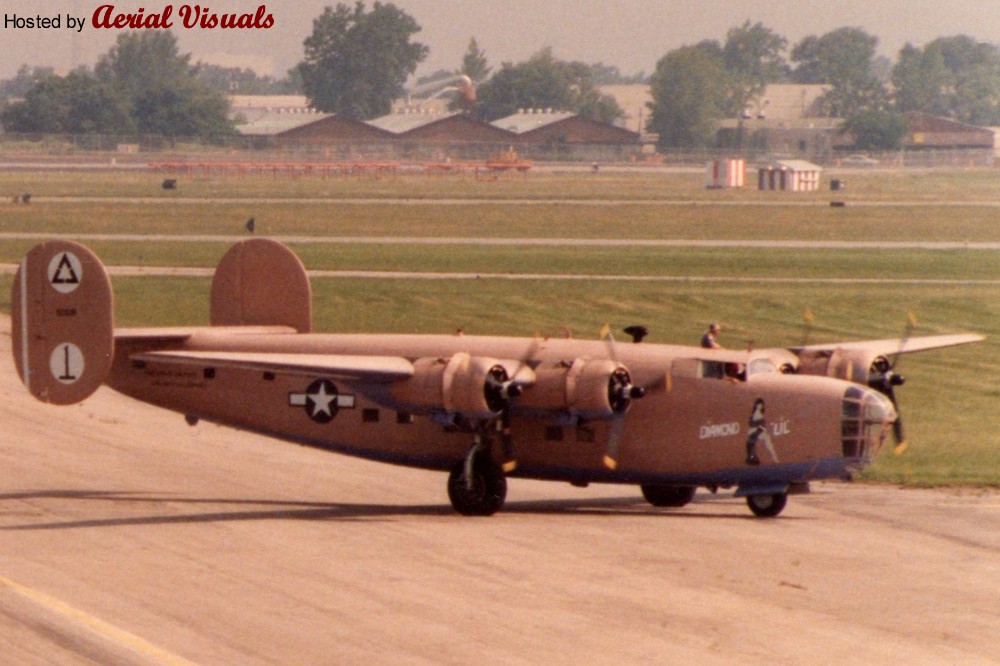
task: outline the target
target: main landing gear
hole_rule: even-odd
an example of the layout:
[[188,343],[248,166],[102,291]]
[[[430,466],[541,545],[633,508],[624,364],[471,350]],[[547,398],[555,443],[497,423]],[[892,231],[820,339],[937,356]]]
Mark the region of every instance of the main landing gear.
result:
[[685,486],[666,486],[662,485],[642,484],[641,488],[643,496],[651,505],[658,507],[679,508],[685,506],[693,499],[696,490],[695,487]]
[[450,473],[447,486],[449,498],[455,510],[464,516],[490,516],[501,509],[505,501],[507,489],[506,479],[500,466],[491,459],[488,448],[481,451],[478,444],[473,446],[466,458],[456,463]]

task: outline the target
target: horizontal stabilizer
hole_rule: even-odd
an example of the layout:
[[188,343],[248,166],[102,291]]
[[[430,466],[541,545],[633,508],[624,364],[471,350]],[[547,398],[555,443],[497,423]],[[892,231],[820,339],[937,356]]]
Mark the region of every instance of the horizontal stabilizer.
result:
[[115,328],[114,335],[116,340],[132,342],[139,341],[160,345],[170,343],[186,342],[195,336],[202,340],[207,336],[217,336],[221,334],[230,339],[239,336],[257,336],[264,335],[297,334],[296,329],[285,326],[229,326],[224,328],[207,326],[191,326],[183,327]]
[[202,367],[206,366],[235,368],[255,371],[281,373],[313,377],[321,375],[337,378],[378,383],[389,383],[414,376],[414,368],[411,362],[400,357],[278,353],[188,351],[158,351],[136,354],[130,357],[134,360]]

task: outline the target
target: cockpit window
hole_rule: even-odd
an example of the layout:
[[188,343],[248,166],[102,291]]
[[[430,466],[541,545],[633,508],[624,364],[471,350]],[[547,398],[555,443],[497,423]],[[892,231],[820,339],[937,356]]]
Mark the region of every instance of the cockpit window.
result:
[[747,375],[750,376],[761,374],[777,373],[777,368],[773,362],[767,358],[760,358],[750,361],[747,367]]
[[740,381],[746,381],[746,368],[743,364],[733,363],[727,363],[711,361],[701,361],[701,375],[703,378],[720,379],[728,379]]
[[674,359],[672,366],[672,375],[679,377],[691,377],[704,379],[733,380],[740,382],[746,381],[750,376],[755,375],[775,373],[779,370],[769,358],[759,358],[751,360],[748,364],[706,360],[700,359],[688,358],[686,359]]

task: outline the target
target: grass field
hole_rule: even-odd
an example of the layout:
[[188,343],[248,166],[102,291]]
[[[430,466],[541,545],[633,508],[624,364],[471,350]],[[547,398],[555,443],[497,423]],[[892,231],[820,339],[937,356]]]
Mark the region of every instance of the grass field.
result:
[[[869,479],[923,485],[943,484],[1000,485],[1000,254],[992,249],[908,250],[610,247],[397,244],[293,243],[308,268],[316,269],[458,272],[480,274],[473,280],[318,279],[313,282],[317,329],[328,331],[468,332],[525,335],[569,328],[579,337],[594,336],[605,321],[618,328],[637,322],[652,328],[652,341],[694,343],[709,319],[724,322],[723,343],[738,348],[753,338],[757,347],[900,336],[910,311],[919,319],[914,335],[972,331],[989,336],[984,344],[905,357],[900,365],[909,382],[899,392],[911,447],[905,456],[884,455],[866,475]],[[485,183],[462,177],[304,178],[189,176],[175,193],[159,189],[162,174],[0,173],[0,192],[32,192],[31,205],[0,204],[0,263],[15,263],[38,239],[4,237],[2,233],[244,235],[243,222],[253,215],[259,235],[498,238],[904,241],[1000,242],[1000,174],[986,170],[962,172],[846,172],[847,191],[800,196],[743,190],[705,191],[701,174],[535,174]],[[207,323],[208,280],[195,278],[116,278],[116,319],[120,325]],[[185,242],[179,239],[148,242],[113,240],[87,241],[108,265],[215,266],[228,241]],[[672,276],[726,280],[694,282],[499,280],[492,273]],[[735,279],[868,279],[869,283],[742,283]],[[10,276],[0,278],[0,308],[9,310]],[[407,201],[436,198],[448,202],[407,205]],[[848,206],[830,208],[831,193]],[[815,316],[810,327],[802,319],[806,308]]]

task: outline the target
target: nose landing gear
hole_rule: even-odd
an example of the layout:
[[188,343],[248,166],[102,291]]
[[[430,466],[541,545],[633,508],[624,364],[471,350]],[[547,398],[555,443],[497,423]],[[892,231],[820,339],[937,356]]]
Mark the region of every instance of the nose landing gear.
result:
[[775,493],[771,494],[751,495],[746,497],[747,505],[756,517],[767,518],[775,517],[780,514],[785,507],[787,502],[787,493]]

